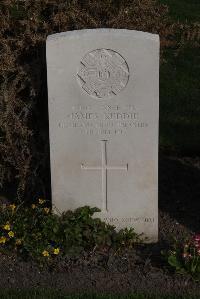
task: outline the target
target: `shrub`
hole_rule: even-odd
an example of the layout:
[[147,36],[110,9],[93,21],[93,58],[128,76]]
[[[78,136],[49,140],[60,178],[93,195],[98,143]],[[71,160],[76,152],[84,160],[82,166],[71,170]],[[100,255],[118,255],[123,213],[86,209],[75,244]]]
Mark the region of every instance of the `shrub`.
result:
[[142,241],[141,236],[137,235],[133,229],[124,229],[117,232],[114,227],[102,222],[100,219],[91,217],[100,210],[96,208],[91,208],[87,206],[79,208],[74,211],[67,211],[59,215],[53,213],[51,209],[47,207],[45,200],[39,199],[38,203],[33,204],[29,207],[22,205],[16,206],[13,204],[0,206],[0,250],[6,252],[13,252],[13,250],[22,256],[31,258],[38,261],[50,260],[54,257],[58,255],[64,256],[69,255],[76,255],[84,251],[97,249],[100,250],[107,250],[112,247],[116,250],[133,247],[137,243]]

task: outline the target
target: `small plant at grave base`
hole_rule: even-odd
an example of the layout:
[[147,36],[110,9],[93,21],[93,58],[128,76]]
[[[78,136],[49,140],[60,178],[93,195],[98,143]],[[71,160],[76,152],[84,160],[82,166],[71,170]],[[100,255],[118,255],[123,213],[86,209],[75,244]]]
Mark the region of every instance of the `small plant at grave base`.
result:
[[190,239],[183,243],[178,242],[176,241],[173,247],[173,250],[170,250],[167,257],[169,265],[175,268],[175,270],[179,273],[184,274],[188,273],[189,274],[196,280],[200,280],[200,234],[197,234]]
[[97,249],[98,250],[107,250],[112,247],[116,250],[120,250],[124,248],[130,248],[143,240],[136,234],[133,229],[124,229],[117,232],[114,227],[103,222],[100,219],[91,217],[100,210],[96,208],[91,208],[87,206],[79,208],[74,211],[67,211],[59,215],[52,213],[52,210],[47,206],[47,202],[43,199],[39,199],[37,202],[28,207],[23,204],[17,206],[13,205],[0,205],[0,250],[4,252],[15,252],[26,258],[31,258],[41,263],[45,263],[51,261],[59,256],[76,255],[84,251]]

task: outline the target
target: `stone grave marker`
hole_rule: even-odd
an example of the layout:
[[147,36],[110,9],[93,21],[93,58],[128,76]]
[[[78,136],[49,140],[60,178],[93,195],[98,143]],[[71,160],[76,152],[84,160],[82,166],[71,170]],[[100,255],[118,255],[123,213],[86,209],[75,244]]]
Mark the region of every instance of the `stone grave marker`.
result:
[[158,35],[131,30],[115,29],[92,29],[67,32],[50,35],[47,39],[47,61],[49,113],[51,171],[53,204],[61,211],[77,208],[86,205],[99,207],[102,211],[94,215],[119,228],[134,227],[136,232],[145,234],[151,243],[157,241],[158,229],[158,131],[159,109],[159,39]]

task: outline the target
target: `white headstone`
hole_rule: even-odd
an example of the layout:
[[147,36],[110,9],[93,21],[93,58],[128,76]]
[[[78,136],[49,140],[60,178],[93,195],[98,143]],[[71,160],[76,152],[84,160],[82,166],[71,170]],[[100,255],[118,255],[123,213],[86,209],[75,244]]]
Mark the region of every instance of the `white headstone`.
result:
[[85,205],[99,207],[102,211],[94,215],[119,228],[134,227],[137,233],[144,233],[153,242],[157,241],[158,229],[158,131],[159,105],[159,39],[158,35],[131,30],[113,29],[97,29],[93,30],[82,30],[50,35],[47,40],[47,59],[48,81],[50,138],[52,189],[53,204],[61,211],[78,208]]

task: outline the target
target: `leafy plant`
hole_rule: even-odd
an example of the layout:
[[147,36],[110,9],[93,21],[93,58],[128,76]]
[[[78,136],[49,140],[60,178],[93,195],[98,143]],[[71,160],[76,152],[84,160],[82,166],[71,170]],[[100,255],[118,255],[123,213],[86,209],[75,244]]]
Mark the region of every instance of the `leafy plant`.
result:
[[200,278],[200,234],[198,234],[194,236],[189,240],[188,240],[182,244],[182,243],[176,241],[173,247],[173,250],[168,251],[167,259],[170,266],[174,267],[177,272],[183,274],[189,273],[195,280],[199,280]]
[[13,250],[24,257],[30,257],[38,261],[48,261],[57,256],[76,255],[80,253],[84,250],[107,250],[112,247],[116,250],[132,247],[143,240],[136,234],[133,229],[124,229],[117,232],[114,226],[109,225],[97,218],[93,217],[94,213],[101,210],[87,206],[79,208],[74,211],[67,211],[59,215],[53,213],[51,209],[46,206],[47,202],[41,198],[37,203],[28,207],[23,204],[17,206],[13,204],[9,205],[0,205],[0,250],[13,252]]

